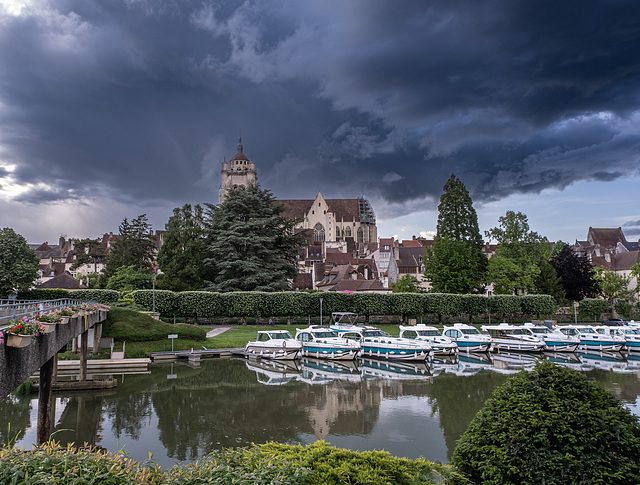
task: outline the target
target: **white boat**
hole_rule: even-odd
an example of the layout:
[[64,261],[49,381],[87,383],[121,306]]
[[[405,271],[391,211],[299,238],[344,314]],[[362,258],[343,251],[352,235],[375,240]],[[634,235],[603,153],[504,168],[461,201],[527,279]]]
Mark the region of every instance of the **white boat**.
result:
[[640,328],[632,326],[627,326],[623,327],[616,327],[623,335],[626,341],[625,350],[631,353],[640,353]]
[[406,326],[399,326],[400,333],[399,337],[403,338],[423,340],[428,341],[432,346],[434,354],[445,355],[455,355],[458,351],[458,346],[451,338],[441,335],[439,331],[434,327],[423,324],[416,324],[418,325]]
[[593,327],[598,333],[615,337],[624,342],[624,346],[619,350],[630,350],[633,346],[635,351],[640,351],[640,341],[640,335],[633,329],[626,327],[600,326]]
[[493,351],[542,351],[546,348],[544,341],[532,335],[521,327],[507,323],[502,323],[497,325],[483,325],[481,330],[491,337]]
[[580,339],[576,336],[572,336],[566,335],[554,328],[550,328],[544,325],[537,325],[529,322],[524,324],[522,327],[532,335],[544,341],[547,351],[552,352],[575,352],[580,344]]
[[302,343],[294,339],[288,331],[284,330],[266,330],[264,331],[258,331],[257,340],[248,342],[245,347],[244,352],[246,356],[252,356],[271,359],[288,360],[293,360],[298,356],[302,348]]
[[589,351],[619,351],[624,347],[625,343],[623,339],[603,334],[597,332],[594,326],[586,325],[565,325],[557,327],[561,332],[567,335],[577,336],[580,340],[579,349]]
[[470,325],[460,323],[456,323],[452,326],[445,326],[443,329],[443,335],[449,338],[457,344],[460,352],[488,352],[491,348],[492,343],[491,339],[488,335],[484,335],[476,328]]
[[432,351],[431,343],[419,340],[394,337],[376,327],[371,326],[336,324],[335,326],[331,326],[342,338],[355,340],[359,342],[361,347],[359,357],[369,357],[407,361],[425,361]]
[[338,333],[330,328],[323,326],[314,325],[304,329],[296,329],[295,339],[302,343],[301,355],[305,357],[312,357],[324,359],[341,360],[352,360],[356,358],[360,350],[360,343],[352,339],[346,339],[339,337]]

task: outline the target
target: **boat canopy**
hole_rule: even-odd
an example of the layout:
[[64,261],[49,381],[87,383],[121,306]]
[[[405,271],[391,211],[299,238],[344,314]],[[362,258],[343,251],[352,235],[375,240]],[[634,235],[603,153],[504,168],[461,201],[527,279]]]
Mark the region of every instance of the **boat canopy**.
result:
[[337,324],[346,324],[355,325],[359,316],[357,313],[349,312],[333,312],[331,315],[332,323]]

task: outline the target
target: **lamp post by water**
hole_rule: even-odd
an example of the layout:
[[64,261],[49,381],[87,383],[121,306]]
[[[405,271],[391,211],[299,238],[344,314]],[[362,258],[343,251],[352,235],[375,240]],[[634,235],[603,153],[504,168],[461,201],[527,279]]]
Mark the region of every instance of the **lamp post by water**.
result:
[[323,323],[323,312],[322,310],[323,298],[321,298],[319,299],[320,303],[320,325],[324,324]]
[[153,307],[152,309],[154,315],[156,313],[155,296],[155,285],[156,275],[154,270],[154,274],[152,280],[152,287],[153,303]]

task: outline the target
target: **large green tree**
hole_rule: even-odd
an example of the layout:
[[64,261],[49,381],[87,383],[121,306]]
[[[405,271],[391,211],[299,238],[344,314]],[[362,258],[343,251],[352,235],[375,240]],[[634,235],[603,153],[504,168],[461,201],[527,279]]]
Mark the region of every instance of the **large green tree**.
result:
[[596,277],[596,273],[591,263],[586,257],[578,255],[572,250],[570,246],[565,244],[560,250],[550,258],[549,262],[554,268],[561,281],[566,299],[573,301],[579,301],[585,298],[595,298],[600,292],[599,282]]
[[499,218],[499,226],[485,232],[486,237],[497,241],[496,257],[490,259],[488,269],[488,279],[494,283],[494,293],[499,294],[507,294],[522,292],[535,292],[536,288],[535,280],[540,274],[539,262],[548,260],[551,253],[551,246],[546,238],[530,230],[527,216],[521,212],[507,211],[505,215]]
[[151,271],[154,254],[155,244],[151,226],[148,222],[146,214],[143,214],[129,222],[126,217],[119,226],[119,237],[115,239],[110,250],[104,272],[109,277],[113,276],[118,268],[126,266],[132,266],[137,269],[146,270]]
[[444,186],[444,192],[440,199],[437,232],[434,242],[433,248],[427,248],[425,263],[425,278],[429,281],[434,292],[458,293],[472,293],[482,291],[487,265],[487,259],[482,252],[483,242],[479,229],[477,217],[471,198],[464,184],[452,174]]
[[299,250],[304,243],[304,238],[293,231],[296,221],[282,215],[285,207],[276,201],[270,191],[261,189],[258,185],[247,188],[241,187],[229,191],[224,201],[218,206],[213,206],[211,217],[207,224],[207,258],[205,262],[211,275],[206,288],[211,291],[281,291],[290,289],[290,279],[296,275]]
[[24,237],[17,233],[11,228],[4,228],[0,230],[0,298],[4,298],[9,297],[14,290],[23,291],[30,289],[34,282],[38,277],[39,260],[34,251],[30,249]]
[[163,238],[163,244],[158,253],[157,259],[159,267],[163,274],[158,278],[158,287],[174,291],[202,290],[205,285],[206,268],[204,261],[207,256],[206,229],[205,224],[207,212],[199,205],[192,206],[187,204],[180,208],[174,209],[173,214],[165,226],[166,231]]
[[99,238],[94,239],[86,238],[79,241],[74,244],[75,260],[71,267],[71,270],[75,270],[83,265],[94,265],[93,272],[97,272],[97,265],[102,263],[106,258],[106,252]]

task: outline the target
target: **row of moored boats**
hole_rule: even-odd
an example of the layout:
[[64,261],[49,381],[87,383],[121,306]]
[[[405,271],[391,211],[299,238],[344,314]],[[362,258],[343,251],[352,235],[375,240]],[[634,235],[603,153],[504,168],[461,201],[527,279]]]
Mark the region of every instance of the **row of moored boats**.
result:
[[393,337],[377,327],[338,321],[328,326],[313,325],[302,329],[298,328],[294,337],[286,330],[269,330],[259,331],[256,341],[248,342],[244,349],[245,355],[272,359],[291,360],[300,357],[339,360],[350,360],[367,357],[404,361],[424,361],[435,355],[455,355],[460,352],[473,353],[509,351],[528,352],[569,352],[584,351],[617,352],[624,351],[640,353],[640,327],[615,327],[584,325],[568,325],[552,327],[530,323],[519,325],[505,323],[481,326],[482,331],[470,325],[459,323],[444,327],[441,332],[435,327],[422,324],[400,327],[400,337]]

